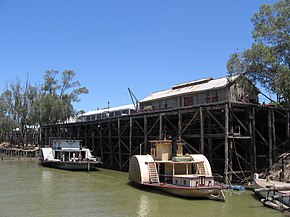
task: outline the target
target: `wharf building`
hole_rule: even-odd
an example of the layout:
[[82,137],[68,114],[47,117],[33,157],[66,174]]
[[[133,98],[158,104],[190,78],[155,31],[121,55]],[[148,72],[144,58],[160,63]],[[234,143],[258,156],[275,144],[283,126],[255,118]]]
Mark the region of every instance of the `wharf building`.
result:
[[139,102],[138,105],[129,105],[99,110],[85,113],[79,116],[76,122],[43,126],[41,131],[42,145],[48,144],[50,138],[68,138],[82,140],[83,145],[93,150],[95,156],[100,156],[105,168],[128,171],[130,157],[136,154],[150,154],[150,140],[163,140],[173,139],[184,143],[184,153],[200,153],[205,155],[209,160],[214,173],[219,174],[227,181],[237,179],[247,179],[255,172],[259,172],[273,165],[277,156],[290,149],[289,139],[290,125],[289,110],[270,106],[259,103],[259,90],[248,80],[242,76],[216,78],[208,78],[176,85],[169,89],[152,93]]

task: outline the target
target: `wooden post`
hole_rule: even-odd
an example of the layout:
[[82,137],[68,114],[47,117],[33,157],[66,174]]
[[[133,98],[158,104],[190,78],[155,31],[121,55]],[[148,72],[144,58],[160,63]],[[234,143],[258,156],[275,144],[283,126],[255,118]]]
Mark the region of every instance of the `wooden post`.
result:
[[[234,134],[233,117],[233,110],[231,106],[231,104],[229,104],[229,132],[232,137]],[[233,148],[235,141],[233,136],[230,140],[229,147],[229,164],[232,169],[233,167],[233,150],[234,150]],[[229,180],[232,180],[232,176],[233,176],[231,172],[229,175]],[[238,157],[238,153],[234,153],[237,155]]]
[[122,152],[121,147],[121,125],[120,118],[116,119],[118,120],[118,143],[119,159],[119,168],[121,171],[122,167],[122,155],[121,150]]
[[96,149],[94,141],[95,134],[93,126],[91,124],[91,139],[92,147],[92,151],[94,154],[94,155],[98,154],[96,152]]
[[102,131],[102,127],[100,123],[98,126],[99,130],[98,128],[99,132],[99,138],[100,144],[101,158],[102,162],[104,159],[103,150],[103,146]]
[[147,123],[148,119],[147,121],[147,117],[148,116],[144,115],[144,153],[147,154],[148,154],[148,148],[147,150],[148,142],[148,134]]
[[159,117],[159,140],[162,140],[162,136],[163,122],[162,114],[160,112]]
[[178,112],[178,140],[181,141],[182,137],[182,114],[180,110]]
[[273,143],[274,158],[276,158],[278,154],[277,149],[276,136],[275,121],[275,114],[273,110],[271,111],[272,117],[272,127]]
[[[208,153],[210,165],[214,166],[213,161],[213,156],[212,141],[213,140],[212,137],[207,136],[208,138],[208,150],[209,148],[208,152],[210,153]],[[208,113],[206,113],[207,115],[207,134],[210,135],[212,134],[212,123]]]
[[251,139],[253,159],[253,172],[251,173],[251,177],[253,177],[254,173],[257,172],[257,168],[256,155],[256,130],[255,113],[255,109],[253,106],[252,111],[252,139]]
[[229,181],[228,178],[228,172],[229,166],[228,168],[229,164],[228,166],[229,160],[229,149],[228,142],[229,126],[229,113],[228,104],[225,104],[225,139],[224,143],[225,141],[224,154],[225,154],[224,159],[225,160],[224,167],[225,182],[227,185]]
[[268,152],[269,156],[269,167],[272,167],[273,165],[273,158],[272,151],[273,147],[272,138],[272,128],[271,130],[272,122],[271,111],[272,110],[268,109],[268,140],[269,148]]
[[113,154],[112,142],[111,127],[111,121],[108,121],[108,127],[109,141],[110,158],[110,163],[111,165],[109,166],[113,167],[113,157],[114,159]]
[[131,159],[132,153],[132,141],[133,129],[132,131],[133,124],[133,120],[131,116],[129,121],[130,121],[129,125],[130,125],[129,129],[130,127],[129,132],[129,148],[130,150],[129,151],[129,155]]
[[286,131],[287,129],[286,136],[287,134],[288,147],[287,147],[289,150],[290,146],[290,110],[287,110],[287,124]]
[[201,107],[199,108],[200,112],[200,153],[203,154],[204,154],[205,150],[204,141],[204,121],[203,112],[203,108]]

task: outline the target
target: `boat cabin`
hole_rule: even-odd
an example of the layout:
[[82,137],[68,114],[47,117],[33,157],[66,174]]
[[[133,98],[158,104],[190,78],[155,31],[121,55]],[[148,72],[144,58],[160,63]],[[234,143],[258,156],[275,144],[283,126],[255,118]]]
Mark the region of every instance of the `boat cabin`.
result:
[[[163,183],[186,187],[199,186],[210,186],[214,184],[214,180],[209,162],[205,156],[201,154],[189,154],[183,155],[183,148],[184,144],[177,142],[173,146],[171,140],[156,140],[151,142],[151,155],[137,155],[133,156],[130,162],[130,180],[134,181],[138,183]],[[176,149],[176,153],[172,152],[173,149]]]
[[82,148],[81,145],[81,140],[60,139],[53,139],[52,141],[51,139],[51,144],[49,147],[41,148],[40,151],[40,160],[45,160],[64,161],[68,161],[75,162],[85,160],[97,160],[91,154],[90,150],[86,148]]

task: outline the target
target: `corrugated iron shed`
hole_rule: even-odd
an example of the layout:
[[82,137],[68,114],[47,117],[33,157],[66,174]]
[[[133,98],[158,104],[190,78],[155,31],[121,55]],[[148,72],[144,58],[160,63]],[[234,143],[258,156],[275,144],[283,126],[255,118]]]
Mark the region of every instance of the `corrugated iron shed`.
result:
[[226,86],[229,82],[234,80],[238,77],[236,76],[232,76],[234,77],[226,77],[215,79],[209,78],[185,83],[178,85],[173,86],[171,89],[155,92],[146,97],[142,100],[140,102],[152,101],[153,100],[171,97],[190,93],[206,91],[206,90],[222,88]]

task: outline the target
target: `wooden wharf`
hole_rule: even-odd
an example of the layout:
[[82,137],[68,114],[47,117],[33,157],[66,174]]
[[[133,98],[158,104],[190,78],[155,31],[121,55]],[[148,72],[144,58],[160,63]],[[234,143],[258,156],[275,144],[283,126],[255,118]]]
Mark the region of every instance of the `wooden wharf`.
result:
[[222,102],[194,106],[138,113],[92,121],[58,124],[43,126],[41,130],[41,143],[43,146],[49,144],[49,139],[53,137],[77,139],[82,141],[84,145],[93,150],[95,156],[100,156],[103,162],[104,167],[123,171],[127,171],[129,167],[129,161],[131,157],[136,154],[150,154],[150,146],[149,141],[159,139],[176,139],[187,144],[184,147],[185,153],[202,153],[208,158],[213,168],[213,172],[222,175],[227,182],[237,178],[243,179],[251,176],[255,172],[260,171],[273,165],[276,156],[281,153],[288,151],[290,146],[289,140],[290,124],[289,111],[273,107],[256,104],[241,102],[232,102],[226,101]]

